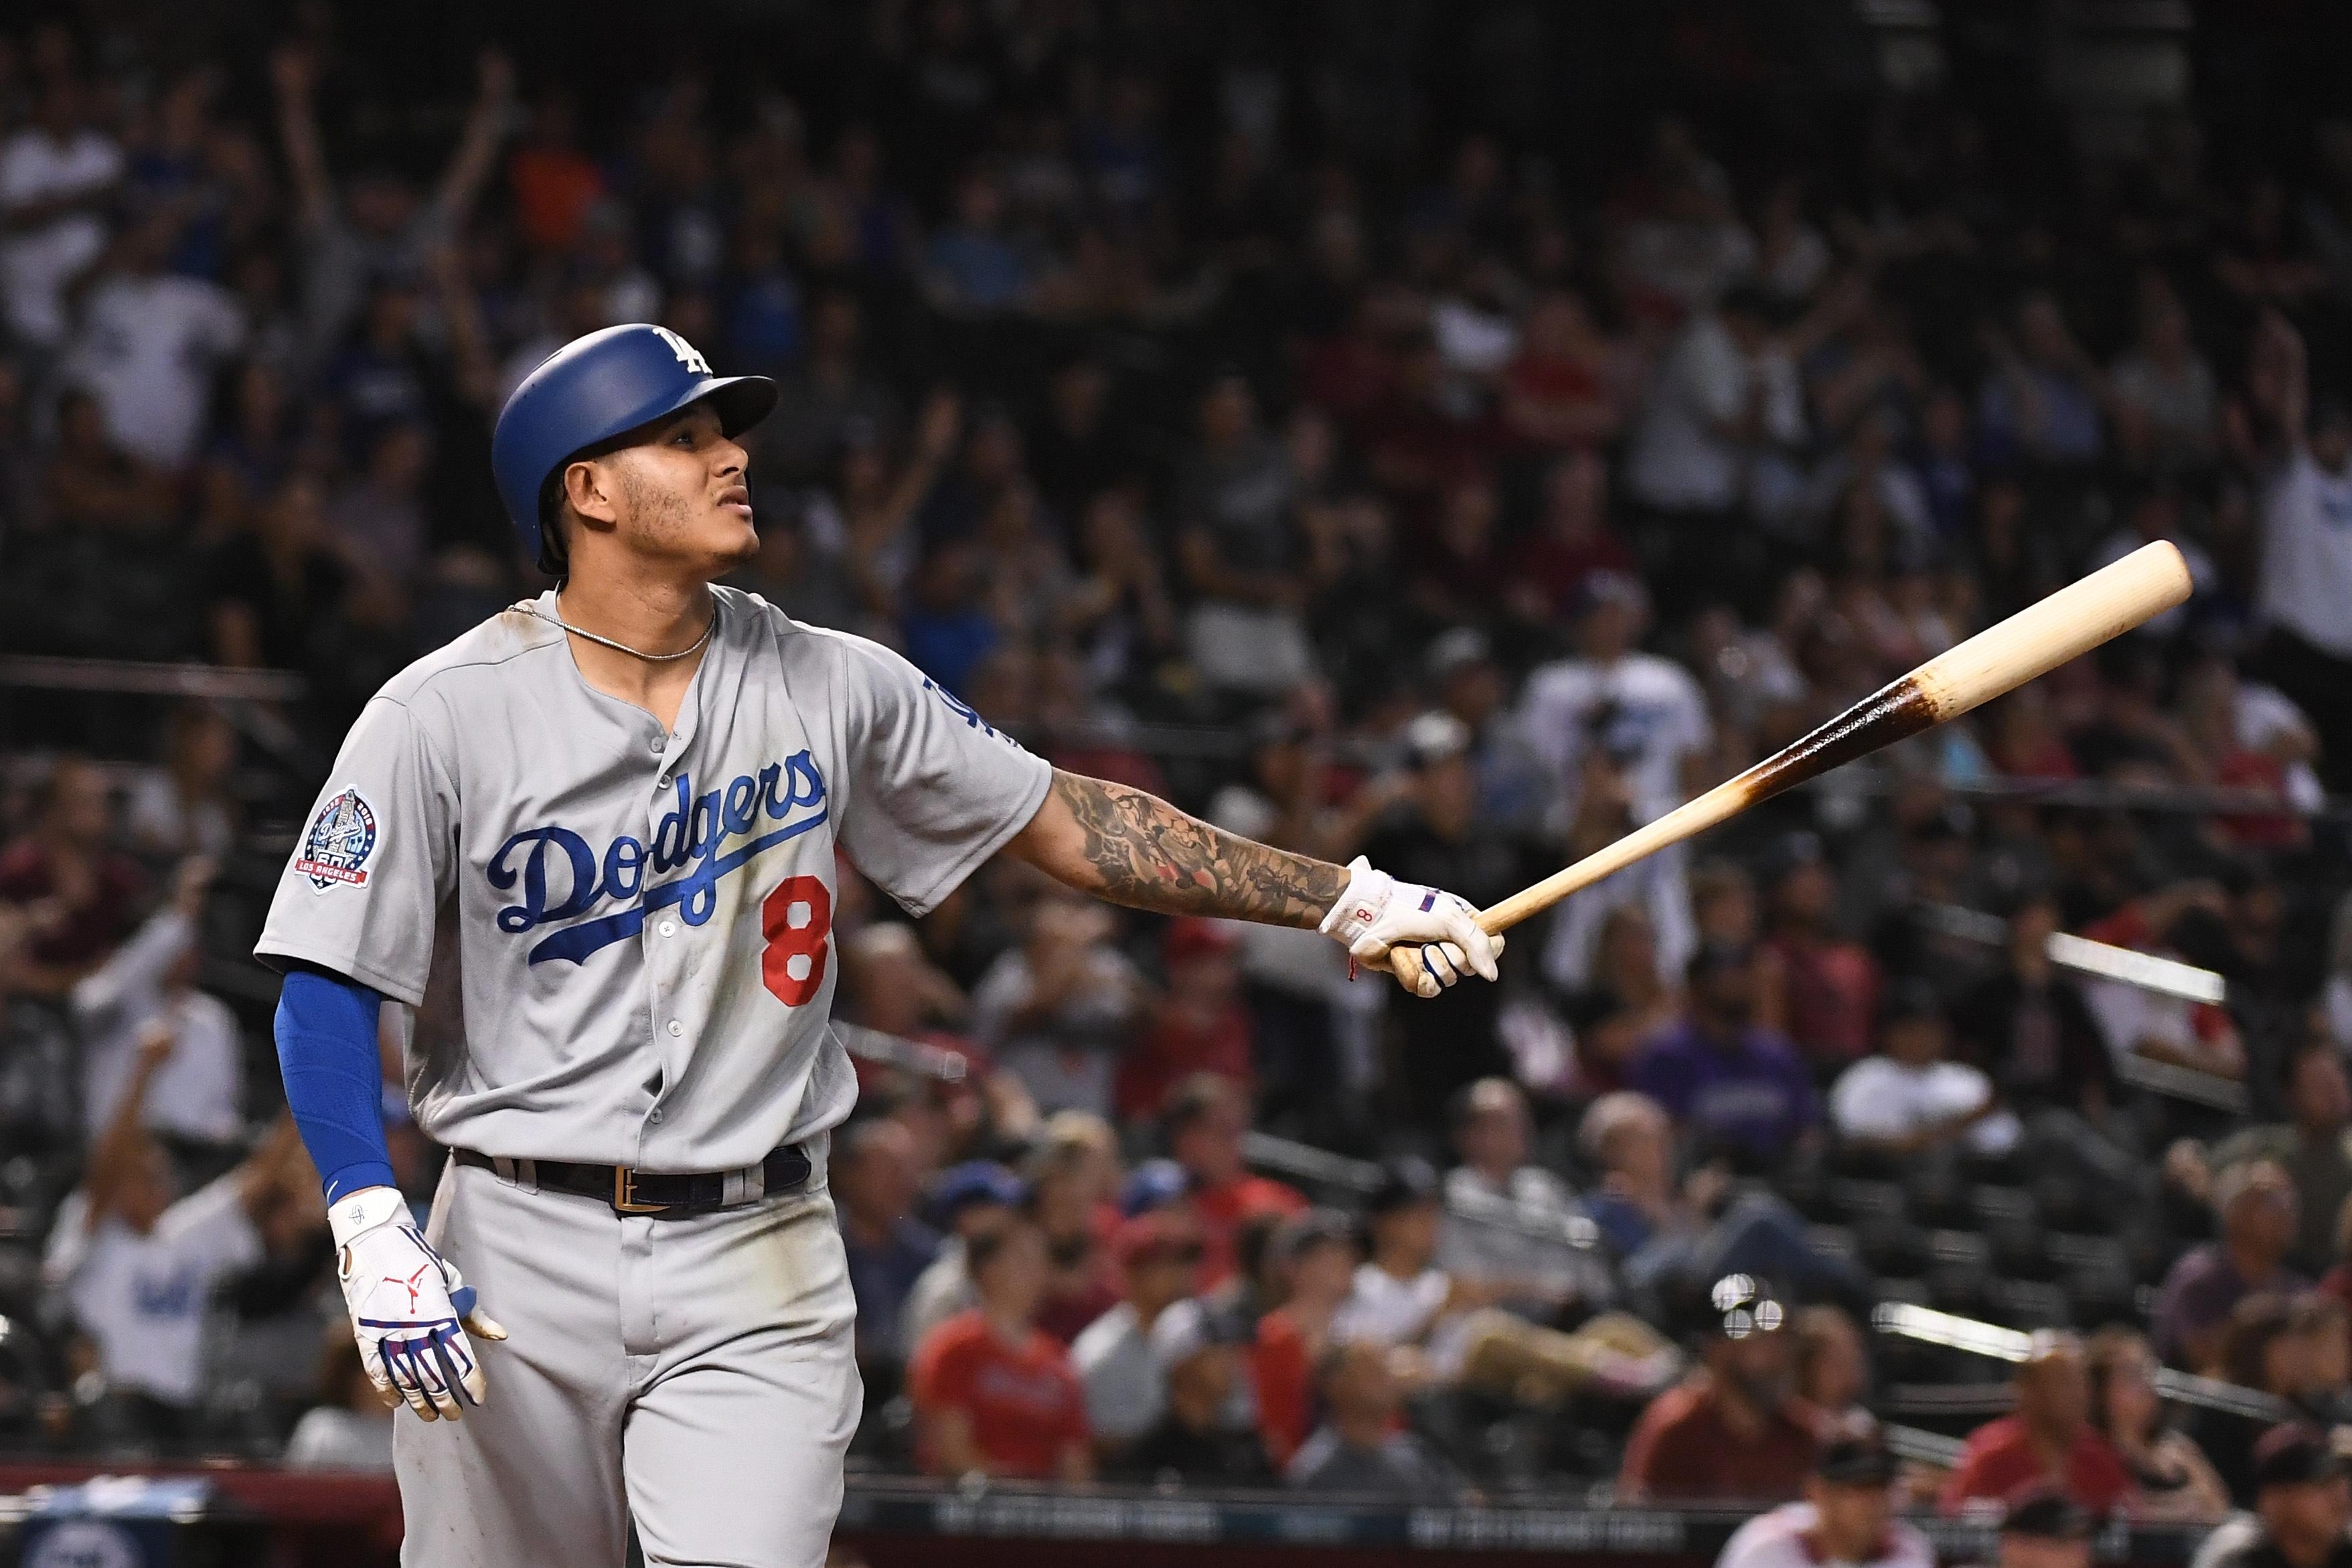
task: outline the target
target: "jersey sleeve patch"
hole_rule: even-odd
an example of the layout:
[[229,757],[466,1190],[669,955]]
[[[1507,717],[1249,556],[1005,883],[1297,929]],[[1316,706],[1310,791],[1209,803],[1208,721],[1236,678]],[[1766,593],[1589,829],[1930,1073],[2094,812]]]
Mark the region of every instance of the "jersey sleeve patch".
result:
[[370,877],[366,866],[378,843],[378,820],[374,809],[355,786],[348,786],[323,804],[309,827],[300,854],[295,859],[293,868],[320,892],[340,886],[364,888]]

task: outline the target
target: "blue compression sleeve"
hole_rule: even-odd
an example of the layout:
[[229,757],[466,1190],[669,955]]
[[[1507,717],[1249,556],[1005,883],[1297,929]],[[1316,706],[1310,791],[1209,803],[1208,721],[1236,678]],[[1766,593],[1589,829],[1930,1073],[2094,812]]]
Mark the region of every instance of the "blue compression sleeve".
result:
[[383,1121],[383,1081],[376,1034],[382,996],[356,982],[314,971],[297,970],[286,974],[273,1026],[289,1110],[322,1180],[327,1202],[368,1186],[395,1185]]

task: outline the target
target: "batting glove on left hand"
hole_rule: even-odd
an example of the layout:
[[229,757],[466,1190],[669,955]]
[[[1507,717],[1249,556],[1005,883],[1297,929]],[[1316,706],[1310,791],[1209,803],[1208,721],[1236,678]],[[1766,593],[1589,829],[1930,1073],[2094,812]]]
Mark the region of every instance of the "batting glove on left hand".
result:
[[[1436,889],[1397,881],[1359,857],[1349,865],[1349,886],[1318,928],[1344,945],[1352,958],[1369,966],[1389,966],[1406,988],[1425,998],[1434,996],[1470,972],[1492,982],[1498,976],[1496,961],[1505,946],[1504,938],[1487,934],[1476,924],[1475,908],[1460,897]],[[1391,949],[1398,950],[1409,962],[1391,962]]]
[[329,1217],[337,1249],[338,1271],[364,1368],[384,1404],[395,1407],[404,1397],[423,1419],[461,1419],[461,1403],[480,1405],[486,1398],[484,1378],[467,1331],[487,1341],[504,1341],[507,1331],[476,1306],[475,1290],[465,1285],[457,1268],[440,1256],[417,1231],[404,1198],[396,1189],[378,1186],[351,1194],[330,1207]]

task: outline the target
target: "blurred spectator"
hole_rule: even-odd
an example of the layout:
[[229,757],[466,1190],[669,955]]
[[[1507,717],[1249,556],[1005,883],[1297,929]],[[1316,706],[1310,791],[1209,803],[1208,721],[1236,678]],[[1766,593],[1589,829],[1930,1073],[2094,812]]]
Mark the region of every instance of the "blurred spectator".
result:
[[1931,1544],[1916,1527],[1895,1516],[1895,1461],[1874,1436],[1843,1437],[1826,1443],[1804,1484],[1803,1500],[1788,1503],[1748,1521],[1735,1531],[1717,1560],[1717,1568],[1794,1568],[1822,1562],[1852,1564],[1858,1568],[1927,1568],[1937,1560]]
[[1332,1340],[1332,1324],[1350,1292],[1359,1256],[1353,1223],[1334,1210],[1318,1209],[1283,1219],[1271,1240],[1272,1259],[1285,1288],[1281,1299],[1258,1320],[1251,1359],[1251,1375],[1265,1451],[1277,1467],[1286,1467],[1313,1428],[1316,1406],[1315,1369]]
[[[2048,954],[2048,940],[2062,925],[2055,900],[2036,896],[2020,902],[2011,914],[2000,969],[1967,991],[1953,1011],[1954,1030],[1967,1055],[1989,1072],[2004,1101],[2031,1124],[2056,1112],[2076,1142],[2095,1140],[2102,1148],[2112,1136],[2118,1092],[2113,1059],[2075,984],[2057,969]],[[2128,1153],[2117,1152],[2113,1163],[2127,1163]]]
[[1880,1053],[1852,1065],[1840,1075],[1830,1097],[1830,1122],[1847,1145],[1873,1149],[1900,1161],[1928,1155],[1956,1144],[1990,1156],[2004,1154],[2015,1148],[2021,1132],[2016,1118],[2000,1104],[1988,1078],[1976,1068],[1944,1059],[1948,1032],[1941,1003],[1927,982],[1906,978],[1893,984],[1880,1010]]
[[1161,1417],[1128,1451],[1121,1468],[1138,1479],[1209,1486],[1249,1486],[1269,1484],[1275,1476],[1258,1435],[1249,1425],[1234,1425],[1229,1415],[1245,1375],[1237,1321],[1196,1301],[1182,1301],[1162,1313],[1150,1333],[1150,1362],[1166,1395]]
[[421,269],[426,249],[463,226],[490,172],[504,129],[513,85],[511,69],[501,54],[487,52],[478,64],[478,90],[462,134],[430,200],[420,202],[406,179],[381,166],[366,170],[340,188],[331,170],[317,118],[318,62],[307,47],[288,42],[278,48],[268,63],[277,99],[279,136],[291,177],[303,263],[302,290],[310,353],[321,357],[334,347],[361,308],[371,280]]
[[203,1337],[214,1291],[228,1276],[261,1262],[269,1211],[298,1205],[314,1228],[325,1223],[316,1179],[289,1121],[281,1120],[258,1150],[235,1171],[188,1196],[178,1198],[169,1158],[138,1121],[149,1086],[173,1049],[173,1035],[159,1024],[144,1035],[117,1112],[94,1142],[85,1179],[62,1205],[42,1262],[43,1282],[65,1301],[76,1329],[89,1339],[91,1365],[102,1380],[106,1404],[96,1417],[111,1447],[175,1452],[195,1440],[204,1373]]
[[0,850],[0,900],[25,908],[34,933],[18,971],[18,989],[33,995],[58,997],[96,967],[129,931],[131,910],[144,881],[136,866],[113,847],[110,783],[93,763],[68,755],[52,763],[40,788],[33,830]]
[[1680,1281],[1675,1311],[1700,1363],[1686,1381],[1662,1394],[1644,1410],[1628,1439],[1616,1492],[1622,1501],[1762,1501],[1794,1498],[1801,1490],[1822,1445],[1816,1413],[1795,1398],[1792,1387],[1792,1348],[1788,1310],[1765,1281],[1737,1273],[1714,1279],[1690,1274]]
[[2269,477],[2263,501],[2259,611],[2270,632],[2262,656],[2265,678],[2310,718],[2321,739],[2321,770],[2332,787],[2342,789],[2352,780],[2352,703],[2346,697],[2352,670],[2352,637],[2337,610],[2352,589],[2352,551],[2336,520],[2352,513],[2352,407],[2336,398],[2315,399],[2300,335],[2276,313],[2266,314],[2255,338],[2250,376],[2287,445],[2283,460]]
[[393,1414],[378,1396],[362,1362],[357,1343],[343,1322],[335,1321],[322,1336],[318,1374],[317,1403],[301,1415],[289,1436],[283,1458],[289,1468],[391,1473],[393,1468]]
[[180,216],[167,207],[143,216],[115,241],[110,259],[96,272],[79,308],[79,328],[67,348],[60,374],[98,398],[112,442],[142,460],[169,468],[186,465],[196,452],[215,373],[243,346],[246,324],[232,295],[217,284],[165,271],[168,254],[179,233]]
[[929,1215],[945,1237],[933,1261],[916,1279],[903,1303],[898,1321],[898,1342],[911,1352],[942,1321],[974,1306],[977,1299],[966,1253],[974,1237],[1002,1229],[1027,1200],[1027,1191],[1018,1177],[1002,1165],[974,1160],[943,1172],[932,1185]]
[[2173,1426],[2154,1382],[2158,1366],[2143,1335],[2128,1328],[2112,1324],[2091,1336],[2084,1352],[2092,1425],[2107,1438],[2126,1467],[2139,1495],[2136,1516],[2148,1519],[2209,1521],[2221,1518],[2230,1509],[2230,1495],[2197,1442]]
[[968,1263],[979,1304],[923,1334],[908,1375],[919,1432],[919,1455],[927,1471],[954,1478],[971,1473],[1083,1483],[1093,1476],[1084,1394],[1063,1347],[1035,1327],[1034,1317],[1045,1292],[1046,1256],[1043,1235],[1032,1223],[1016,1219],[968,1238]]
[[1758,952],[1767,977],[1762,989],[1768,1004],[1759,1013],[1765,1026],[1790,1037],[1816,1068],[1832,1068],[1858,1060],[1868,1052],[1883,981],[1876,961],[1863,945],[1841,935],[1832,926],[1838,889],[1817,839],[1811,834],[1793,835],[1785,848],[1781,871],[1767,889],[1766,936]]
[[2000,1504],[1997,1527],[1997,1568],[2089,1568],[2093,1556],[2093,1516],[2059,1488],[2033,1484]]
[[2352,1559],[2352,1542],[2346,1532],[2352,1524],[2352,1482],[2347,1482],[2345,1463],[2326,1430],[2304,1425],[2281,1425],[2265,1433],[2254,1448],[2254,1528],[2238,1531],[2225,1545],[2220,1532],[2197,1559],[2198,1568],[2340,1568]]
[[1259,428],[1255,395],[1242,374],[1227,369],[1213,379],[1200,399],[1196,447],[1181,467],[1175,487],[1179,552],[1185,583],[1196,598],[1186,639],[1194,667],[1213,688],[1266,699],[1289,689],[1311,673],[1311,657],[1300,615],[1305,601],[1304,547],[1291,516],[1295,477],[1281,447]]
[[1284,1470],[1294,1490],[1445,1503],[1458,1497],[1464,1486],[1454,1469],[1416,1435],[1401,1427],[1402,1406],[1387,1349],[1372,1342],[1334,1340],[1317,1361],[1317,1384],[1327,1418],[1299,1448]]
[[2246,1127],[2213,1147],[2204,1157],[2209,1169],[2218,1173],[2253,1159],[2274,1164],[2287,1174],[2294,1188],[2298,1226],[2289,1261],[2299,1270],[2316,1277],[2337,1257],[2338,1219],[2352,1194],[2352,1151],[2347,1148],[2347,1129],[2352,1129],[2352,1089],[2338,1047],[2325,1038],[2311,1038],[2291,1047],[2279,1068],[2286,1122]]
[[2258,1157],[2237,1163],[2220,1173],[2213,1184],[2213,1205],[2220,1221],[2220,1238],[2187,1251],[2167,1273],[2155,1313],[2153,1339],[2158,1353],[2167,1363],[2200,1373],[2212,1368],[2220,1352],[2221,1331],[2234,1306],[2255,1293],[2293,1292],[2310,1289],[2312,1282],[2284,1265],[2299,1226],[2295,1190],[2286,1171],[2274,1161]]
[[1818,1303],[1799,1309],[1795,1318],[1794,1384],[1797,1397],[1820,1414],[1829,1430],[1849,1432],[1866,1430],[1872,1422],[1865,1404],[1872,1388],[1869,1350],[1853,1318],[1837,1307]]
[[1066,1345],[1118,1303],[1121,1296],[1115,1249],[1117,1212],[1111,1201],[1118,1178],[1117,1135],[1108,1123],[1086,1111],[1064,1110],[1044,1121],[1023,1168],[1031,1191],[1030,1212],[1045,1234],[1050,1261],[1049,1289],[1039,1316],[1040,1328]]
[[1717,1279],[1730,1272],[1795,1280],[1810,1289],[1852,1294],[1865,1285],[1853,1267],[1812,1247],[1803,1217],[1773,1192],[1755,1187],[1733,1194],[1729,1172],[1719,1162],[1682,1172],[1671,1123],[1657,1102],[1628,1089],[1602,1096],[1588,1108],[1578,1131],[1579,1149],[1602,1177],[1585,1203],[1598,1228],[1620,1260],[1626,1284],[1644,1295],[1690,1273]]
[[[1795,370],[1770,338],[1769,304],[1758,291],[1743,286],[1726,294],[1719,305],[1696,310],[1667,351],[1632,435],[1628,462],[1629,489],[1639,504],[1661,515],[1678,559],[1696,563],[1706,553],[1737,548],[1735,512],[1745,500],[1748,453],[1759,441],[1795,442],[1803,434],[1803,407]],[[1719,567],[1706,569],[1707,581],[1722,581]]]
[[1461,1162],[1444,1177],[1444,1207],[1436,1256],[1441,1268],[1523,1316],[1544,1322],[1566,1310],[1595,1310],[1609,1306],[1614,1292],[1609,1269],[1598,1253],[1598,1234],[1560,1178],[1531,1159],[1532,1124],[1526,1096],[1507,1079],[1480,1079],[1457,1097],[1454,1115],[1454,1139]]
[[1169,922],[1161,945],[1165,989],[1153,1010],[1150,1026],[1119,1060],[1113,1093],[1118,1115],[1130,1121],[1157,1118],[1174,1086],[1195,1073],[1210,1073],[1230,1080],[1246,1091],[1253,1080],[1251,1018],[1241,1001],[1238,939],[1232,923],[1183,916]]
[[[1368,859],[1402,879],[1443,886],[1481,907],[1498,901],[1534,879],[1522,847],[1481,813],[1466,726],[1448,713],[1422,713],[1406,725],[1402,738],[1407,772],[1399,785],[1399,798],[1362,847]],[[1504,993],[1493,985],[1470,994],[1458,985],[1420,1008],[1400,1011],[1393,1019],[1399,1054],[1391,1082],[1401,1093],[1400,1110],[1412,1121],[1434,1131],[1457,1092],[1474,1079],[1508,1071],[1510,1062],[1498,1027]]]
[[1188,1202],[1202,1223],[1203,1245],[1202,1288],[1214,1288],[1234,1269],[1234,1237],[1243,1220],[1258,1214],[1292,1215],[1309,1206],[1299,1192],[1278,1181],[1248,1173],[1243,1160],[1243,1138],[1249,1126],[1247,1102],[1233,1085],[1213,1075],[1197,1075],[1179,1085],[1160,1120],[1167,1148],[1188,1182]]
[[1628,1075],[1628,1083],[1667,1110],[1696,1146],[1769,1167],[1815,1139],[1821,1107],[1810,1075],[1788,1039],[1755,1025],[1756,961],[1750,951],[1712,946],[1698,952],[1689,964],[1687,1014],[1681,1023],[1643,1043]]
[[1435,1265],[1443,1202],[1439,1181],[1425,1162],[1408,1156],[1385,1162],[1380,1184],[1366,1198],[1367,1258],[1356,1271],[1349,1295],[1335,1314],[1330,1333],[1342,1340],[1370,1340],[1397,1349],[1392,1369],[1410,1390],[1466,1382],[1508,1399],[1555,1405],[1588,1386],[1620,1394],[1644,1394],[1675,1372],[1677,1360],[1654,1330],[1625,1313],[1603,1313],[1588,1319],[1571,1334],[1537,1326],[1494,1307],[1496,1300],[1542,1298],[1542,1285],[1521,1273],[1480,1279],[1455,1277]]
[[903,1363],[908,1347],[901,1333],[901,1314],[919,1279],[939,1257],[940,1238],[911,1215],[911,1208],[920,1191],[921,1176],[912,1135],[901,1123],[881,1116],[852,1121],[835,1135],[829,1178],[836,1204],[850,1280],[857,1305],[857,1355],[861,1364]]
[[1032,303],[1035,279],[1031,262],[1018,244],[1003,231],[1003,195],[992,174],[976,167],[957,181],[951,221],[931,240],[922,277],[926,293],[933,306],[952,318],[984,319],[1025,309]]
[[1970,1434],[1961,1458],[1946,1482],[1941,1500],[1948,1511],[1974,1499],[2004,1499],[2037,1483],[2062,1489],[2071,1501],[2097,1516],[2130,1509],[2137,1501],[2137,1489],[2124,1461],[2095,1424],[2083,1347],[2073,1334],[2045,1331],[2036,1334],[2015,1375],[2016,1414],[1992,1420]]
[[1071,1360],[1084,1384],[1088,1425],[1100,1451],[1108,1460],[1131,1446],[1159,1421],[1166,1407],[1167,1380],[1153,1353],[1153,1328],[1165,1311],[1197,1292],[1202,1245],[1190,1216],[1179,1210],[1162,1209],[1124,1220],[1114,1237],[1113,1252],[1122,1285],[1121,1299],[1078,1334],[1071,1348]]
[[160,1027],[173,1039],[168,1058],[148,1080],[144,1103],[135,1112],[150,1131],[200,1143],[227,1146],[243,1131],[243,1042],[236,1018],[226,1003],[197,989],[199,924],[216,866],[203,857],[192,857],[177,868],[169,900],[137,932],[73,986],[68,1001],[83,1045],[82,1092],[85,1121],[93,1136],[114,1119],[148,1035]]
[[1993,366],[1983,385],[1978,412],[1985,439],[1996,451],[2014,458],[2059,467],[2083,467],[2098,459],[2105,439],[2099,407],[2102,378],[2074,338],[2055,299],[2045,291],[2026,293],[2015,305],[2013,337],[1995,327],[1987,330],[1985,345]]
[[166,860],[197,853],[217,861],[233,850],[241,816],[231,776],[237,761],[237,734],[225,715],[212,704],[191,702],[173,709],[164,729],[162,765],[142,773],[131,785],[123,810],[124,827],[141,855]]
[[1112,1114],[1120,1042],[1144,1004],[1142,982],[1133,964],[1110,943],[1116,916],[1101,905],[1048,892],[1038,899],[1031,910],[1027,940],[1003,952],[979,983],[973,996],[973,1034],[1004,1068],[1021,1080],[1042,1111],[1080,1109],[1099,1115]]
[[2158,466],[2173,470],[2200,468],[2213,458],[2219,433],[2219,391],[2211,369],[2194,344],[2189,319],[2174,289],[2159,271],[2143,272],[2137,288],[2137,331],[2131,347],[2112,365],[2108,377],[2119,442],[2130,452],[2147,454]]
[[1539,668],[1528,677],[1521,700],[1521,725],[1533,750],[1551,768],[1558,800],[1556,823],[1564,825],[1574,814],[1586,757],[1603,756],[1625,775],[1634,826],[1664,814],[1686,797],[1706,761],[1713,736],[1703,693],[1692,677],[1678,665],[1638,647],[1648,615],[1647,595],[1638,580],[1620,573],[1597,572],[1585,576],[1575,657]]
[[120,145],[91,122],[89,89],[68,69],[53,76],[38,91],[29,119],[0,145],[0,209],[11,236],[0,250],[0,276],[5,279],[6,321],[13,334],[36,349],[55,350],[68,334],[68,292],[81,273],[97,260],[107,242],[105,210],[124,172]]

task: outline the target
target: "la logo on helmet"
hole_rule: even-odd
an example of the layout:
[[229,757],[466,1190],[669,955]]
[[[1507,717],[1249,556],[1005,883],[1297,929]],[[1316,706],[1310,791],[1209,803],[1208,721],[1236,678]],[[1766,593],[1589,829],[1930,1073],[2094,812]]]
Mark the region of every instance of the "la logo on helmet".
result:
[[709,377],[712,373],[704,356],[680,335],[665,327],[656,326],[652,329],[667,343],[681,364],[689,372]]

